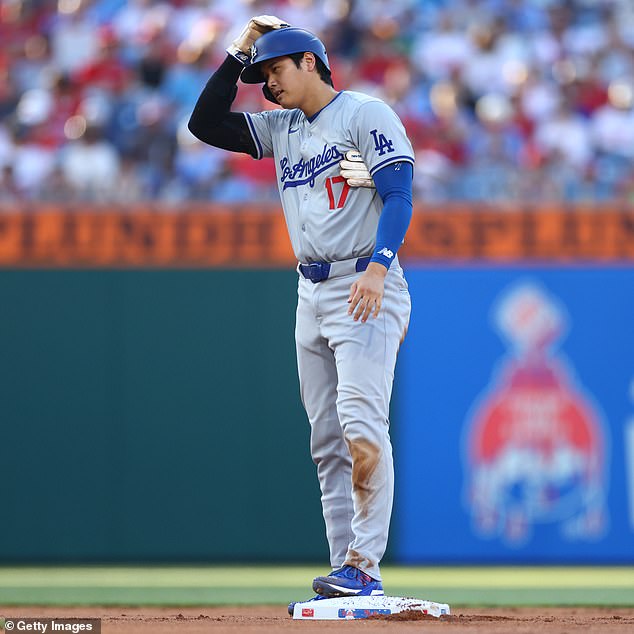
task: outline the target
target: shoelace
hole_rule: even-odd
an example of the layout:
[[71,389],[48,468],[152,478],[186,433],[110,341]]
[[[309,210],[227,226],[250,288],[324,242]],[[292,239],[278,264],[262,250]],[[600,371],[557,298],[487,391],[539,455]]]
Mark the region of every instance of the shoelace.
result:
[[352,579],[357,579],[366,584],[371,582],[372,578],[368,575],[362,571],[358,569],[351,566],[347,566],[337,571],[330,576],[338,577],[342,577]]

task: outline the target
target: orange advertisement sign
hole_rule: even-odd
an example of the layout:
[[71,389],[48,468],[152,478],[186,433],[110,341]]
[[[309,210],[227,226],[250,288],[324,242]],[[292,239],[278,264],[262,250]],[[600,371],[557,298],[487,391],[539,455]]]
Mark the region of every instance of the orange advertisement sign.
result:
[[192,266],[196,267],[271,266],[295,264],[282,213],[276,209],[248,208],[216,208],[204,209],[193,207],[177,211],[159,211],[144,207],[118,211],[96,209],[80,211],[48,208],[0,214],[0,266],[57,266],[138,267]]
[[[0,267],[287,267],[295,264],[282,211],[276,206],[229,207],[192,205],[176,210],[164,210],[148,205],[129,208],[69,208],[62,206],[40,206],[0,211]],[[593,261],[602,262],[634,260],[634,209],[608,208],[508,208],[450,206],[442,208],[416,208],[401,254],[402,260],[507,262],[521,260],[554,261]]]
[[433,260],[479,260],[499,262],[520,260],[565,261],[605,261],[634,260],[634,209],[595,207],[576,208],[556,207],[510,208],[452,207],[448,209],[425,209],[415,214],[403,246],[403,256]]

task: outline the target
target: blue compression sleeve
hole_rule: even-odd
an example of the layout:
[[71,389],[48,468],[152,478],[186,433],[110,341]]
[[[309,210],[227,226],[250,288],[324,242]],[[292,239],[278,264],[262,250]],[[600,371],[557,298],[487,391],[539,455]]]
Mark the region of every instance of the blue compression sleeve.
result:
[[373,174],[375,185],[384,205],[379,221],[376,240],[376,246],[370,261],[381,263],[388,269],[403,241],[412,216],[412,190],[413,168],[411,163],[403,161],[387,165]]

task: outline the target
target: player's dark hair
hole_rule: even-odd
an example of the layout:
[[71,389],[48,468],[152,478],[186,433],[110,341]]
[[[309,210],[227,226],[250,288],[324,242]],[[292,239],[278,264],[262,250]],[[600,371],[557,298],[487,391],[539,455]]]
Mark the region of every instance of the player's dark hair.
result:
[[[317,55],[315,55],[316,63],[316,67],[319,75],[322,80],[327,84],[334,87],[332,79],[331,72]],[[298,69],[300,67],[301,61],[306,53],[302,52],[300,53],[296,53],[288,55],[293,61]]]

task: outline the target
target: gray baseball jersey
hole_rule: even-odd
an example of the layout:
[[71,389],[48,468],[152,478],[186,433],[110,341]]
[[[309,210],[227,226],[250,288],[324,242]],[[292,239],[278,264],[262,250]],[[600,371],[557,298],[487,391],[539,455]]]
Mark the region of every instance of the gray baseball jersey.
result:
[[333,262],[372,254],[382,202],[376,190],[365,188],[349,188],[339,173],[339,164],[347,150],[359,150],[371,174],[385,165],[400,161],[414,162],[413,151],[402,124],[392,109],[380,100],[357,92],[343,91],[309,121],[300,110],[274,110],[246,115],[258,152],[258,158],[274,156],[280,193],[293,250],[298,260],[305,263],[320,261]]
[[[313,283],[300,275],[295,335],[301,395],[311,426],[311,453],[318,472],[332,569],[349,563],[379,580],[379,563],[386,549],[393,495],[393,462],[388,427],[389,405],[397,353],[409,321],[410,297],[398,259],[393,260],[386,277],[381,311],[378,318],[358,323],[347,312],[350,286],[361,273],[344,267],[324,281]],[[347,150],[358,149],[371,173],[391,163],[413,160],[412,147],[396,114],[382,101],[359,93],[343,91],[309,121],[300,110],[275,110],[245,115],[260,157],[275,157],[278,183],[292,245],[298,261],[307,264],[322,261],[344,264],[372,254],[383,203],[375,189],[349,187],[340,174],[339,164]]]

